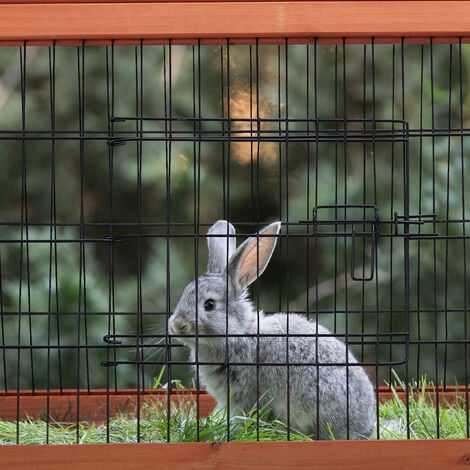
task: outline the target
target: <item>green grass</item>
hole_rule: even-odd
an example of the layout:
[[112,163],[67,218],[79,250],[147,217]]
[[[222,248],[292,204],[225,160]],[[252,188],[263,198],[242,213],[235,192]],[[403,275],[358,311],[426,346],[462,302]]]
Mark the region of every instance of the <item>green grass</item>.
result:
[[[264,421],[262,417],[265,411],[261,410],[261,419],[257,421],[255,412],[245,416],[228,419],[224,411],[214,411],[209,416],[196,420],[196,405],[185,402],[180,406],[172,406],[169,421],[166,410],[157,404],[145,406],[137,427],[137,418],[124,415],[111,419],[108,426],[94,424],[82,423],[78,426],[69,424],[55,423],[48,424],[44,421],[23,421],[18,423],[5,421],[0,422],[0,444],[16,444],[17,429],[20,437],[18,441],[22,444],[46,444],[46,429],[48,433],[48,443],[53,444],[70,444],[74,443],[89,444],[108,442],[118,443],[147,442],[192,442],[196,441],[217,442],[227,441],[228,437],[233,441],[257,441],[307,440],[308,436],[292,432],[288,435],[286,425],[279,421]],[[230,428],[230,436],[227,435],[227,428]]]
[[425,391],[425,386],[434,390],[434,385],[423,378],[419,384],[412,384],[415,391],[420,390],[415,394],[409,391],[408,405],[398,398],[397,388],[404,389],[405,384],[396,378],[397,384],[391,387],[394,396],[392,400],[387,401],[380,406],[380,438],[385,439],[434,439],[438,438],[449,439],[470,438],[469,418],[464,397],[460,397],[455,404],[436,404],[434,392]]
[[[142,411],[138,427],[136,418],[124,415],[111,419],[108,425],[82,423],[78,426],[60,423],[48,423],[44,421],[0,422],[0,444],[13,444],[17,442],[17,435],[21,444],[70,444],[74,443],[87,444],[110,442],[116,443],[149,442],[185,442],[204,441],[209,442],[240,441],[261,441],[308,440],[312,438],[293,431],[288,433],[286,425],[279,421],[266,421],[266,409],[261,409],[258,420],[254,411],[245,416],[228,419],[224,411],[214,411],[207,417],[196,420],[196,405],[185,402],[171,407],[169,418],[165,407],[157,403],[145,406]],[[432,393],[420,391],[416,397],[410,393],[408,406],[398,397],[397,389],[404,387],[403,383],[397,382],[396,386],[391,386],[395,397],[379,406],[380,422],[380,439],[408,439],[407,429],[409,420],[409,438],[414,439],[451,438],[468,438],[468,419],[463,400],[451,406],[435,405]],[[422,381],[419,386],[433,386]],[[229,437],[226,429],[230,430]]]

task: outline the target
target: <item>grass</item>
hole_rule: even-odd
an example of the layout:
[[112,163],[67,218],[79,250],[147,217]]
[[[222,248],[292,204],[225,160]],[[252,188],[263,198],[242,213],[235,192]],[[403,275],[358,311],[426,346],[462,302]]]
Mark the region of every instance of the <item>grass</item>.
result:
[[[285,424],[279,421],[266,421],[266,409],[260,409],[258,421],[256,411],[240,417],[228,418],[223,411],[214,411],[207,417],[196,420],[196,405],[183,401],[180,406],[172,406],[168,420],[166,407],[158,403],[148,405],[143,409],[138,423],[135,417],[122,415],[110,420],[108,425],[82,423],[77,425],[58,423],[48,423],[44,421],[0,422],[0,444],[14,444],[18,441],[22,444],[70,444],[74,443],[89,444],[108,442],[116,443],[149,442],[185,442],[204,441],[209,442],[240,441],[264,441],[309,440],[312,436],[306,436],[293,431],[289,432]],[[435,405],[433,393],[424,390],[425,386],[432,388],[432,384],[421,381],[418,393],[409,395],[408,406],[399,398],[397,390],[404,388],[404,384],[397,379],[397,383],[391,387],[393,394],[393,399],[381,404],[379,408],[379,433],[381,439],[403,439],[464,438],[469,437],[469,419],[463,399],[452,405]]]
[[[393,398],[380,405],[380,439],[434,439],[438,438],[449,439],[470,438],[470,418],[464,396],[459,397],[455,403],[451,405],[446,403],[437,405],[435,400],[434,385],[423,378],[419,384],[411,384],[408,399],[408,405],[398,397],[397,389],[405,390],[405,384],[396,377],[396,384],[391,387]],[[433,390],[432,392],[426,391],[426,388]]]
[[[47,441],[51,444],[91,444],[107,442],[118,443],[149,442],[192,442],[197,441],[210,442],[237,441],[266,441],[309,440],[308,436],[292,432],[288,433],[287,426],[279,421],[264,421],[265,410],[260,410],[260,419],[256,420],[256,412],[243,416],[228,419],[225,412],[218,410],[201,419],[196,419],[196,407],[194,403],[182,402],[180,406],[171,406],[170,419],[167,419],[167,412],[165,407],[158,403],[144,406],[138,427],[136,417],[122,415],[110,420],[109,426],[83,423],[78,426],[70,424],[54,423],[48,424],[44,421],[23,421],[19,423],[6,421],[0,422],[0,444],[16,444],[17,429],[20,444],[43,444]],[[230,437],[226,434],[230,428]]]

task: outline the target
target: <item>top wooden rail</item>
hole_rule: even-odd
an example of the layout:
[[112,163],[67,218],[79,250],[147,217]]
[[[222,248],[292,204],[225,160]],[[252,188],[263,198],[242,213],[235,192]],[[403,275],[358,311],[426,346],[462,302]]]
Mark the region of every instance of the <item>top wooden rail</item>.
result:
[[154,1],[68,0],[22,0],[16,1],[0,0],[0,44],[48,44],[54,41],[58,44],[108,44],[114,41],[118,43],[166,43],[170,40],[174,43],[238,43],[258,41],[262,43],[290,41],[290,42],[333,41],[364,42],[373,37],[376,42],[398,42],[403,40],[425,42],[431,39],[447,42],[470,42],[470,1],[272,1],[262,0],[248,1],[182,0],[178,1],[164,0]]

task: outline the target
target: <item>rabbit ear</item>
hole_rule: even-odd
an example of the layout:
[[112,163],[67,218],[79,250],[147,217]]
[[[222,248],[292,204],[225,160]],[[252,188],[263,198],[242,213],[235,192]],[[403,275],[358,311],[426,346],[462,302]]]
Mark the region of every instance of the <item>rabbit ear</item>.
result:
[[209,273],[222,273],[226,268],[231,257],[235,251],[236,245],[235,234],[235,230],[232,224],[224,220],[219,220],[211,226],[207,234],[208,251],[209,253],[207,271]]
[[257,235],[246,240],[237,250],[230,261],[229,268],[229,272],[231,277],[238,285],[243,290],[258,278],[264,271],[270,260],[276,245],[277,240],[277,236],[280,230],[281,222],[274,222],[260,231]]

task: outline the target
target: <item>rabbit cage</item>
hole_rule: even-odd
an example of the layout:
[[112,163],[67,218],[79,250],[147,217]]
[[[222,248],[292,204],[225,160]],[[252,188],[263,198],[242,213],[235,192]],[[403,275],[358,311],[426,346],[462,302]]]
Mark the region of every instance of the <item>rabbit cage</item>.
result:
[[[83,2],[1,2],[0,7],[0,302],[0,443],[6,444],[218,441],[220,446],[201,445],[204,450],[192,457],[181,446],[113,446],[113,468],[148,457],[149,465],[171,453],[170,462],[214,462],[214,457],[231,459],[230,441],[256,441],[234,461],[243,466],[261,456],[265,464],[308,465],[340,462],[363,468],[365,451],[376,466],[387,455],[422,464],[420,449],[440,467],[468,463],[470,356],[470,130],[470,53],[467,2]],[[232,222],[239,245],[254,235],[256,267],[261,273],[261,229],[272,221],[282,221],[276,247],[263,275],[249,287],[255,313],[257,352],[249,364],[254,375],[269,364],[269,356],[260,360],[260,316],[284,311],[289,319],[284,337],[294,344],[302,334],[289,334],[289,325],[299,315],[324,326],[356,356],[357,365],[345,354],[335,367],[365,371],[374,387],[374,429],[369,441],[262,444],[266,440],[315,440],[297,431],[289,413],[295,362],[286,354],[287,377],[282,398],[288,411],[285,420],[268,422],[260,379],[254,408],[237,418],[221,411],[211,413],[216,401],[205,391],[197,345],[206,339],[196,331],[194,357],[169,327],[169,319],[187,283],[206,272],[208,240],[229,247],[234,237],[206,232],[220,218]],[[61,446],[23,450],[11,446],[0,450],[4,464],[48,459],[48,466],[69,461]],[[82,462],[106,461],[109,446],[82,447]],[[229,399],[232,369],[242,364],[227,355],[214,363],[227,371]],[[337,396],[349,395],[349,381],[335,383]],[[318,358],[298,367],[320,370],[326,365]],[[227,345],[231,335],[226,325],[217,333]],[[321,396],[319,380],[308,393]],[[321,334],[309,338],[314,348]],[[355,408],[351,398],[344,413]]]

